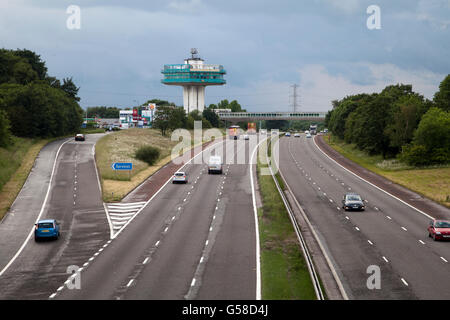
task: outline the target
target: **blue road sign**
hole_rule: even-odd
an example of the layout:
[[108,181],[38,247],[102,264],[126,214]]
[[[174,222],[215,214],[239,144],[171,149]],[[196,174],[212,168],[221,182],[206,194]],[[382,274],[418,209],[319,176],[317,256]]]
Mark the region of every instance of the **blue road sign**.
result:
[[112,163],[111,168],[114,170],[132,170],[133,164],[131,163]]

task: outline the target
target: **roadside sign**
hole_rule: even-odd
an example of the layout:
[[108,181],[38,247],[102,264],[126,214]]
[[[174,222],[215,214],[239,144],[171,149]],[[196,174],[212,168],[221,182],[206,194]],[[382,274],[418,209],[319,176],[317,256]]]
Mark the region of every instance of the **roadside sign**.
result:
[[132,170],[133,165],[131,164],[133,163],[120,163],[114,162],[116,163],[112,163],[111,168],[114,170]]

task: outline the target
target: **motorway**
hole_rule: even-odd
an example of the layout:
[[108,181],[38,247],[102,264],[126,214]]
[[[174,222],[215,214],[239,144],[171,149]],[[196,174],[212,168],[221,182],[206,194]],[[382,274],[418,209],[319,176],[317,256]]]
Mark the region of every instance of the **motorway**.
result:
[[[51,177],[49,196],[43,208],[41,218],[56,218],[61,224],[61,236],[59,240],[35,243],[32,237],[25,241],[23,248],[3,271],[0,277],[0,299],[255,299],[257,295],[256,250],[255,222],[250,181],[249,158],[250,147],[248,142],[242,140],[231,143],[217,142],[196,158],[207,160],[210,154],[222,155],[225,163],[223,175],[208,174],[205,162],[192,161],[184,166],[189,178],[188,184],[166,183],[117,234],[111,237],[109,222],[101,198],[101,188],[97,177],[94,159],[94,145],[99,136],[89,135],[84,143],[70,140],[60,144],[60,151],[56,159],[54,173]],[[75,275],[70,272],[67,267],[80,270]],[[17,248],[7,241],[5,246],[12,246],[11,252]],[[2,268],[10,256],[5,256]],[[76,281],[71,276],[79,275]]]
[[[208,174],[206,165],[193,162],[186,165],[183,170],[187,172],[189,179],[187,184],[166,184],[115,239],[107,242],[98,254],[87,260],[81,273],[81,290],[69,290],[65,288],[52,297],[56,299],[255,299],[256,289],[256,272],[255,232],[248,164],[228,164],[236,161],[227,157],[223,175]],[[229,155],[231,150],[225,150],[221,142],[212,147],[216,155]],[[238,143],[236,154],[243,153],[248,144]]]
[[[282,174],[297,200],[308,217],[329,257],[349,299],[450,299],[450,264],[450,247],[448,242],[435,242],[428,238],[427,225],[430,219],[426,216],[352,174],[327,157],[318,147],[314,140],[302,134],[300,138],[290,137],[281,138],[279,144],[279,165]],[[358,192],[366,202],[366,212],[346,212],[342,209],[341,199],[346,192]],[[381,283],[380,289],[368,289],[367,282],[373,272],[368,273],[368,266],[376,266],[380,267]],[[450,218],[450,209],[440,208],[439,217]]]
[[[0,299],[196,299],[251,300],[259,297],[258,259],[252,191],[249,160],[257,141],[216,141],[183,167],[189,178],[188,184],[172,184],[169,179],[112,238],[109,219],[103,203],[94,158],[94,144],[103,135],[88,135],[86,142],[76,142],[71,139],[49,145],[38,158],[32,173],[11,211],[0,226],[2,245],[0,257]],[[448,242],[435,242],[428,238],[426,228],[430,218],[350,173],[325,155],[318,147],[315,140],[302,137],[282,137],[279,141],[279,165],[282,174],[312,225],[346,295],[350,299],[450,299],[450,280],[449,273],[450,247]],[[61,222],[61,238],[56,241],[35,242],[18,234],[27,234],[39,213],[42,218],[55,218]],[[340,202],[343,195],[350,191],[358,192],[366,201],[366,212],[344,212]],[[223,175],[208,175],[206,164],[195,159],[208,159],[210,154],[222,155],[225,164]],[[381,273],[381,288],[368,289],[369,266],[379,266]],[[450,218],[450,210],[439,207],[439,218]],[[71,266],[82,269],[72,277],[67,268]],[[69,289],[78,279],[80,287]],[[34,192],[36,201],[30,203]],[[23,242],[23,248],[14,255]],[[5,241],[8,236],[15,241]],[[53,161],[55,170],[51,175]]]
[[[103,206],[94,160],[94,144],[103,134],[88,135],[87,141],[79,142],[69,139],[46,146],[41,152],[21,194],[14,204],[14,217],[7,216],[1,226],[2,236],[7,236],[11,239],[2,241],[1,258],[3,273],[0,277],[0,299],[47,299],[49,294],[67,275],[67,266],[79,264],[93,254],[101,244],[109,239],[109,228]],[[32,236],[27,240],[20,234],[29,234],[40,211],[42,211],[41,218],[56,218],[61,224],[61,236],[59,240],[35,243]],[[12,252],[17,251],[24,242],[23,249],[14,261]],[[6,270],[7,259],[12,262]],[[50,182],[48,198],[45,197]],[[54,174],[50,174],[54,163]],[[18,219],[28,223],[17,223]]]

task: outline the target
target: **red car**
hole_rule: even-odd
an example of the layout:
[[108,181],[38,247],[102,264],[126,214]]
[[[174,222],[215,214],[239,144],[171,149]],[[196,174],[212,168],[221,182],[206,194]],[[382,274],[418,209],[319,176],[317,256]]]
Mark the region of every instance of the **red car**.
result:
[[431,220],[429,224],[428,229],[429,237],[433,238],[433,240],[450,240],[450,221],[440,220]]

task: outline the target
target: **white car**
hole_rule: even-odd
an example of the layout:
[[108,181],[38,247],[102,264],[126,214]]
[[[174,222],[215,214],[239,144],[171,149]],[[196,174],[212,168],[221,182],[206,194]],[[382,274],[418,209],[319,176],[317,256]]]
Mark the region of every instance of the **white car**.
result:
[[173,178],[172,182],[173,184],[178,183],[186,183],[188,182],[187,175],[185,172],[181,172],[181,171],[179,172],[175,172]]
[[294,137],[300,137],[300,133],[296,133],[295,132]]
[[208,163],[208,174],[214,173],[214,172],[222,174],[222,160],[220,156],[211,156]]
[[286,137],[290,137],[291,136],[290,132],[286,132],[285,135]]
[[247,135],[243,135],[243,139],[245,140],[249,140],[249,135],[245,134]]
[[306,138],[310,138],[313,136],[309,133],[307,133],[306,136]]

